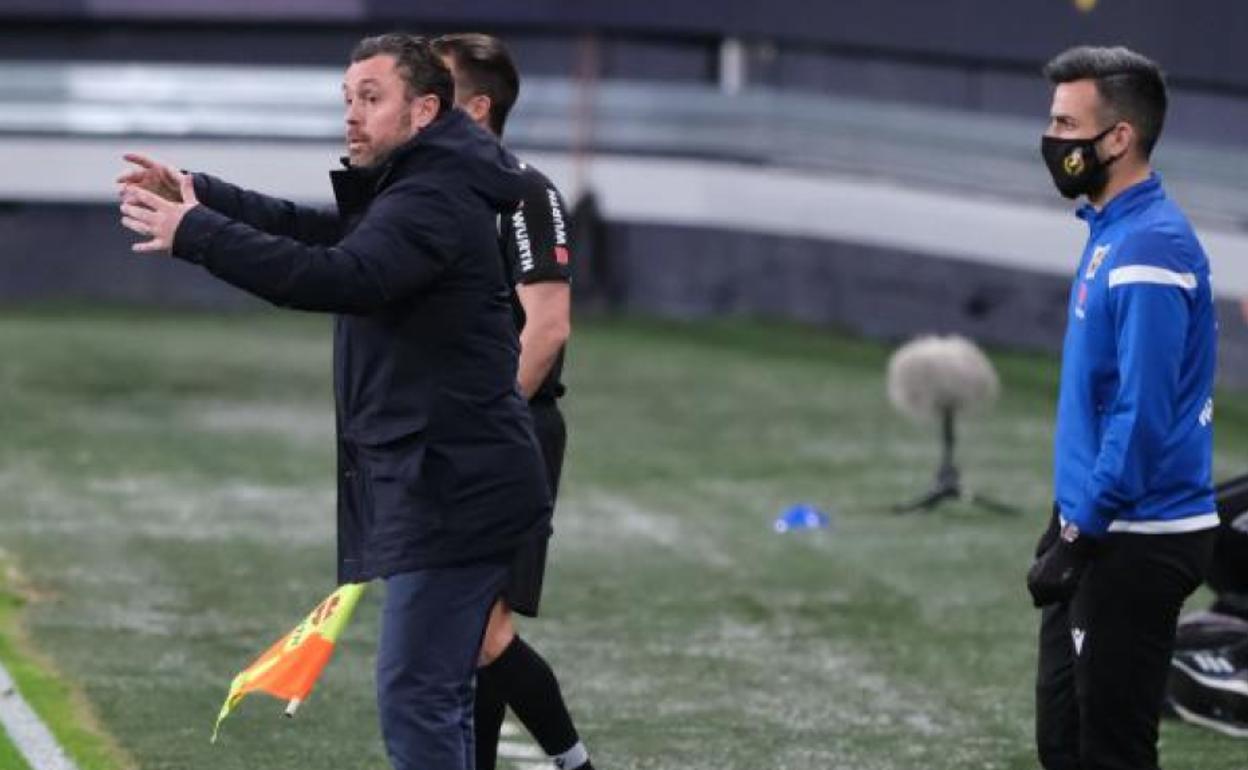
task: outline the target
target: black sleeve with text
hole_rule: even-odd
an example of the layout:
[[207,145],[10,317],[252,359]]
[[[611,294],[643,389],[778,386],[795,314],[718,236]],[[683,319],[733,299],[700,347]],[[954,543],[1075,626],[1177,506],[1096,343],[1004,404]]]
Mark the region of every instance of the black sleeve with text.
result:
[[526,192],[521,204],[511,216],[504,229],[509,273],[514,284],[529,284],[553,281],[571,281],[571,251],[568,239],[568,221],[566,205],[559,192],[541,172],[526,164],[523,168],[526,180]]

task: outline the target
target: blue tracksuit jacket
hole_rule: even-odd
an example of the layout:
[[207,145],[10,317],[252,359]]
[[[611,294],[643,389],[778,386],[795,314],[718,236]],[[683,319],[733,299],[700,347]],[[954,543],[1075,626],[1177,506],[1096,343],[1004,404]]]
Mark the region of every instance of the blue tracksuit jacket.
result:
[[1189,532],[1218,525],[1212,486],[1212,418],[1217,331],[1208,260],[1186,217],[1166,195],[1156,174],[1121,193],[1099,212],[1087,205],[1077,213],[1091,229],[1072,289],[1064,345],[1055,444],[1055,490],[1062,517],[1094,537],[1109,531],[1149,533]]

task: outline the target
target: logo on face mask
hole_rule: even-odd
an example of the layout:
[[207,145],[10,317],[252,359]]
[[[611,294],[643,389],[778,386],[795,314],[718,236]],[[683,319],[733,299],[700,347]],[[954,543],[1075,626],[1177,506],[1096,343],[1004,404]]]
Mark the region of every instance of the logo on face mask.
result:
[[1068,176],[1076,177],[1084,171],[1085,165],[1082,148],[1076,146],[1065,158],[1063,162],[1063,168]]

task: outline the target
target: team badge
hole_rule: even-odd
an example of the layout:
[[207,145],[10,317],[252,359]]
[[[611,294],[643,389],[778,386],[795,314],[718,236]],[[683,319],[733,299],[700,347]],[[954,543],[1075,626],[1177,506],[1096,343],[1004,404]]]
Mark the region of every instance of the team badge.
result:
[[1110,245],[1098,245],[1094,250],[1088,264],[1085,274],[1085,280],[1093,280],[1099,268],[1109,253],[1110,249]]

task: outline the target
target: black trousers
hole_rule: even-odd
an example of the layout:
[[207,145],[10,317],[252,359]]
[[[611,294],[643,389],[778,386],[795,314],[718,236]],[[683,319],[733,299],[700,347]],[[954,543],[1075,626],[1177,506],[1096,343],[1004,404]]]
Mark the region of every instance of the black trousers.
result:
[[1044,608],[1040,625],[1038,674],[1036,688],[1036,739],[1041,765],[1047,770],[1158,770],[1157,740],[1160,715],[1179,613],[1184,601],[1202,582],[1212,551],[1215,530],[1181,534],[1110,533],[1084,576],[1072,601]]

